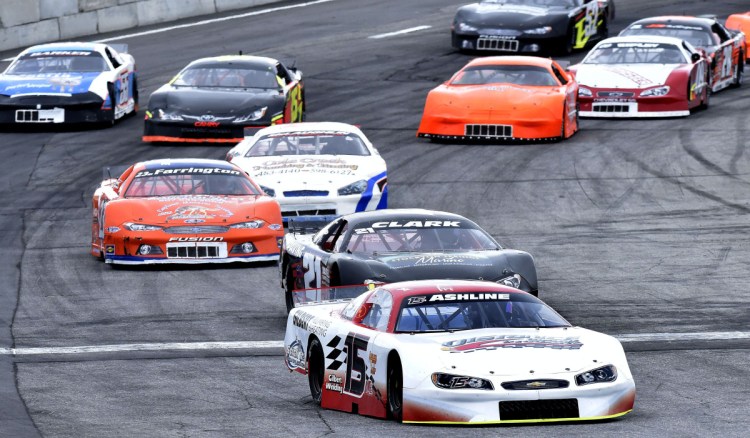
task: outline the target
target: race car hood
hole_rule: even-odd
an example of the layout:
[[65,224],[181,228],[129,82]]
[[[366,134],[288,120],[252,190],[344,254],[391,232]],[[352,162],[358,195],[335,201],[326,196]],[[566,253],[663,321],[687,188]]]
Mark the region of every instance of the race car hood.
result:
[[284,96],[275,90],[225,88],[205,88],[177,87],[166,85],[153,94],[149,102],[149,109],[162,109],[179,114],[197,115],[212,114],[216,116],[223,115],[244,115],[263,107],[268,107],[265,118],[282,110],[285,102]]
[[328,155],[303,156],[254,157],[233,160],[233,162],[248,172],[258,184],[278,190],[290,191],[297,190],[334,190],[354,182],[368,178],[381,173],[385,167],[384,163],[378,165],[377,160],[383,161],[378,157],[368,156]]
[[[0,75],[0,94],[11,96],[27,94],[77,94],[86,93],[97,89],[106,90],[106,77],[105,73],[95,72],[93,73],[67,73],[65,74],[55,73],[28,75]],[[101,82],[101,87],[96,85]]]
[[568,328],[502,328],[459,331],[452,333],[420,334],[414,336],[413,354],[423,357],[435,357],[431,372],[439,371],[478,377],[501,376],[514,376],[520,379],[532,379],[537,376],[553,374],[583,372],[618,361],[622,353],[622,347],[616,339],[604,334],[577,327]]
[[464,118],[469,121],[480,123],[485,120],[492,120],[509,117],[516,118],[531,115],[538,117],[540,112],[548,112],[558,117],[562,109],[562,103],[564,99],[564,93],[560,87],[542,87],[520,86],[512,84],[493,84],[489,85],[442,85],[429,93],[424,113],[436,117],[457,117]]
[[256,204],[264,199],[273,202],[268,198],[261,198],[257,196],[222,196],[200,195],[181,195],[144,198],[127,198],[115,200],[110,202],[108,209],[116,206],[125,222],[132,221],[140,223],[158,225],[183,225],[187,224],[204,225],[227,225],[255,219]]
[[441,278],[448,279],[482,279],[492,281],[498,280],[503,276],[502,271],[510,265],[508,254],[513,253],[522,253],[514,250],[499,250],[495,251],[449,252],[422,253],[416,254],[411,253],[372,255],[368,263],[373,272],[373,279],[388,282]]
[[614,88],[637,89],[648,88],[665,84],[670,74],[683,64],[633,64],[611,65],[580,64],[576,68],[576,79],[580,85],[597,88]]
[[553,24],[566,22],[570,9],[563,6],[544,7],[525,5],[494,3],[478,3],[465,6],[459,9],[456,16],[456,21],[461,21],[478,28],[480,33],[492,33],[482,31],[486,28],[491,29],[495,28],[528,29]]

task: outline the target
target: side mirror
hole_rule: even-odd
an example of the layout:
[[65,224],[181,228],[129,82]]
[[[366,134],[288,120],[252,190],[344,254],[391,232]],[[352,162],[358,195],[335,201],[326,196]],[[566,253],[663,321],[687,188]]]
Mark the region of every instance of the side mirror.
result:
[[691,59],[692,63],[695,63],[701,60],[701,55],[698,53],[694,53],[691,55]]

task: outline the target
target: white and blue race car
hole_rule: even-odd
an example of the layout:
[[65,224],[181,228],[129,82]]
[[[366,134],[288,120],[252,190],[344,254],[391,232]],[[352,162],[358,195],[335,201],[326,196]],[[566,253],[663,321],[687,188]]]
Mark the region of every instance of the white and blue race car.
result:
[[98,43],[66,42],[33,46],[20,53],[0,76],[0,124],[41,123],[82,123],[86,122],[111,123],[129,114],[134,114],[138,108],[137,74],[134,58],[127,51],[127,45],[112,46]]
[[247,172],[263,189],[267,194],[274,197],[280,204],[284,221],[321,221],[325,223],[339,216],[356,212],[383,209],[387,207],[387,174],[386,163],[362,131],[355,126],[336,122],[304,122],[275,125],[265,128],[246,138],[228,152],[226,158]]

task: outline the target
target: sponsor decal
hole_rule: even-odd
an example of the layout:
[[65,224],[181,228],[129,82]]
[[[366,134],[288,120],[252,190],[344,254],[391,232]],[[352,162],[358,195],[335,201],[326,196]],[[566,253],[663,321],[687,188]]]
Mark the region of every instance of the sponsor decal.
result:
[[219,242],[223,241],[223,237],[171,237],[168,242]]
[[486,292],[484,293],[458,293],[436,294],[431,295],[427,301],[432,302],[459,301],[476,301],[499,300],[509,300],[509,294],[503,293]]
[[109,226],[111,227],[107,227],[106,231],[108,232],[106,233],[116,233],[120,231],[120,228],[115,226]]
[[369,353],[370,370],[370,374],[373,375],[377,372],[375,367],[377,363],[377,355],[373,353]]
[[115,252],[115,245],[105,245],[105,253],[108,254],[114,254]]
[[333,374],[329,374],[328,378],[325,385],[325,389],[330,391],[334,391],[339,393],[343,393],[343,385],[342,387],[343,379]]
[[415,221],[409,221],[405,222],[395,221],[374,222],[370,227],[354,229],[355,234],[364,234],[375,233],[378,229],[401,228],[461,228],[461,224],[460,221],[422,221],[419,220]]
[[299,369],[305,369],[306,365],[306,357],[303,346],[299,339],[295,339],[289,346],[286,351],[286,359],[287,365],[290,369],[294,370]]
[[578,337],[563,337],[565,338],[528,335],[498,335],[496,336],[484,336],[460,339],[444,342],[441,349],[453,353],[468,353],[483,350],[492,350],[508,348],[548,348],[558,350],[577,350],[581,348],[583,344]]
[[263,176],[305,172],[331,174],[353,175],[360,166],[349,162],[341,158],[301,158],[295,159],[289,158],[270,160],[251,166],[254,176]]
[[35,52],[27,54],[24,58],[29,57],[31,58],[38,57],[63,56],[61,57],[76,56],[92,56],[95,52],[87,51],[58,50],[52,50],[50,51],[45,51]]
[[315,319],[315,316],[303,311],[298,311],[293,318],[293,325],[307,331],[320,337],[325,337],[328,329],[332,321]]
[[459,255],[441,254],[436,254],[432,255],[428,254],[426,255],[396,256],[382,258],[387,263],[394,269],[401,269],[419,266],[445,266],[456,265],[479,266],[492,266],[492,263],[484,257],[478,255],[468,254]]
[[530,94],[534,94],[538,92],[535,90],[515,85],[491,85],[484,88],[488,91],[506,91],[511,90],[525,93]]
[[212,200],[188,199],[187,201],[191,203],[197,202],[208,205],[186,205],[182,202],[176,202],[165,205],[157,210],[157,216],[166,216],[170,220],[186,220],[190,219],[197,220],[213,219],[217,217],[229,218],[235,214],[228,209],[214,204]]
[[213,128],[218,127],[220,126],[220,122],[208,121],[196,121],[198,122],[194,122],[194,126],[197,127],[206,127]]
[[286,132],[282,133],[270,134],[266,138],[283,138],[290,137],[313,136],[340,136],[353,135],[353,133],[343,131],[339,131],[311,130],[305,131]]
[[241,172],[233,169],[190,167],[188,168],[165,168],[150,170],[143,170],[138,172],[135,176],[135,178],[164,175],[208,175],[212,174],[233,175],[240,176]]
[[203,223],[206,221],[202,219],[185,219],[184,223],[193,224]]
[[425,296],[416,296],[414,297],[409,297],[407,301],[408,306],[409,305],[417,305],[422,304],[427,301],[427,297]]
[[[692,30],[699,31],[703,31],[704,29],[698,26],[692,26],[679,24],[667,23],[653,23],[651,24],[647,24],[644,28],[654,28],[673,29]],[[631,28],[636,29],[644,27],[644,26],[640,25],[636,25]]]

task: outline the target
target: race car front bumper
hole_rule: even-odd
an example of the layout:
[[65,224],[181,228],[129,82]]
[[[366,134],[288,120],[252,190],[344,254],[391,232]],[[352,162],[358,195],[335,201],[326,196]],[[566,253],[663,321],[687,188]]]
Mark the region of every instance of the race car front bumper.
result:
[[231,230],[222,234],[172,234],[162,231],[132,232],[123,230],[105,234],[104,244],[102,250],[105,263],[122,264],[193,264],[271,261],[278,259],[284,229],[274,230],[263,228],[247,230]]
[[[596,420],[619,417],[632,411],[635,398],[635,385],[631,379],[619,378],[614,382],[580,386],[573,384],[567,388],[536,390],[504,390],[499,383],[495,385],[495,390],[467,389],[440,389],[432,386],[431,382],[414,389],[403,388],[403,422],[409,423],[456,424],[532,423],[539,422],[558,422]],[[541,380],[545,379],[541,376],[535,377]]]
[[526,53],[535,54],[545,52],[558,51],[567,44],[568,36],[554,34],[537,36],[520,34],[522,33],[513,31],[514,35],[494,35],[494,33],[503,33],[500,31],[491,30],[485,34],[473,33],[462,33],[452,32],[452,46],[457,49],[461,50],[503,53]]
[[215,123],[217,124],[205,124],[198,126],[199,123],[172,121],[163,121],[149,118],[146,116],[142,141],[147,142],[219,143],[237,143],[243,140],[246,133],[246,128],[251,128],[261,129],[270,125],[247,126],[239,124]]
[[629,97],[617,98],[604,98],[584,96],[579,95],[580,117],[593,118],[639,118],[684,117],[690,115],[690,110],[687,98],[684,94],[674,93],[656,97],[637,97],[643,90],[633,89],[592,89],[592,94],[596,96],[603,95],[620,95]]
[[16,97],[0,95],[0,124],[50,124],[73,123],[87,123],[108,122],[114,120],[114,114],[101,97],[92,91],[68,96],[48,95],[27,95]]

